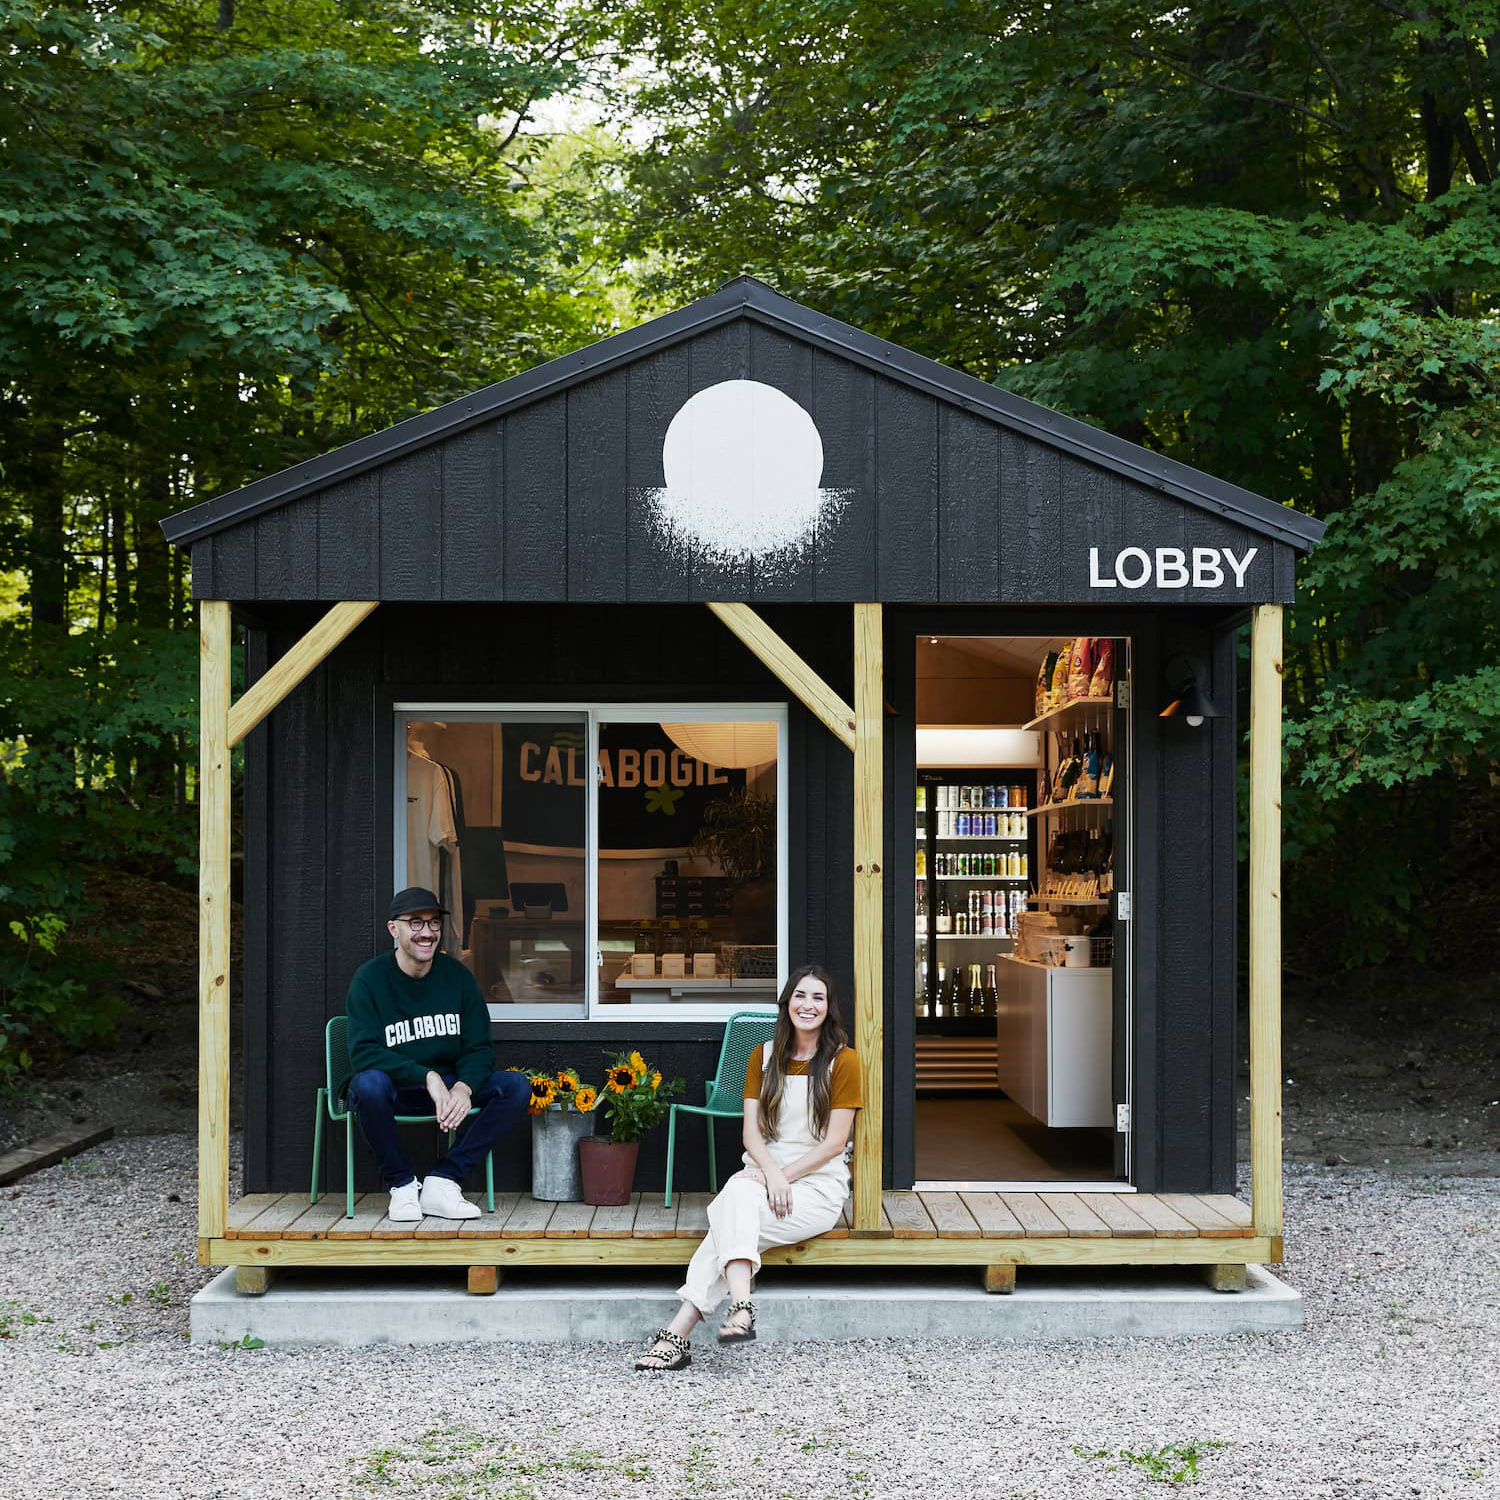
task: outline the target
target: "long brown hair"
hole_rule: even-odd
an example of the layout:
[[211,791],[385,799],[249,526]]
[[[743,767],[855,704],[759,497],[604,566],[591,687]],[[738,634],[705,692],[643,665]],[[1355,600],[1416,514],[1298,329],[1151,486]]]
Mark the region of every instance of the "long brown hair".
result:
[[790,999],[804,978],[821,980],[827,991],[828,1007],[820,1032],[816,1054],[809,1060],[807,1074],[811,1096],[814,1135],[820,1139],[826,1136],[831,1109],[833,1060],[848,1041],[840,1014],[838,993],[833,976],[819,965],[806,965],[792,972],[778,998],[776,1023],[769,1062],[764,1069],[758,1103],[760,1128],[767,1141],[777,1139],[780,1110],[797,1033],[790,1019]]

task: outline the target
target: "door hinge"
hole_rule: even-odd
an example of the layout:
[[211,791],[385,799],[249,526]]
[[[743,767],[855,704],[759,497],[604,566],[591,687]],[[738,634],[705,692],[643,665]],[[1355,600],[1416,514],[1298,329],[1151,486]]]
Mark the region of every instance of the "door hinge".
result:
[[602,950],[596,949],[595,954],[595,969],[597,970],[602,968]]
[[1131,920],[1132,910],[1131,893],[1127,891],[1116,891],[1116,921],[1127,922]]
[[1131,1106],[1127,1103],[1121,1103],[1116,1105],[1116,1133],[1129,1133],[1131,1126]]
[[1120,709],[1130,709],[1130,683],[1126,680],[1122,679],[1116,682],[1116,706]]

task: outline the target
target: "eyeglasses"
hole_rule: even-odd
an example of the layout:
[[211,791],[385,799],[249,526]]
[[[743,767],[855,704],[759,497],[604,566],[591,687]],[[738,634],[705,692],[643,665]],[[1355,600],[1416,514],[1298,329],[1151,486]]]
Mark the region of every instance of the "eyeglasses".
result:
[[405,917],[401,919],[411,928],[414,933],[426,930],[441,932],[442,917],[436,917],[429,919]]

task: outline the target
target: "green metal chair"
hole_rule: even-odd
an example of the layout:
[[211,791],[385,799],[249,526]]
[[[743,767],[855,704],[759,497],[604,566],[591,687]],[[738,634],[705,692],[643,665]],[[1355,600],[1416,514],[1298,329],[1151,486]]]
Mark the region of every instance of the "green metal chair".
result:
[[[346,1147],[346,1217],[354,1217],[353,1129],[352,1114],[347,1105],[347,1088],[352,1074],[347,1045],[347,1016],[338,1016],[329,1020],[325,1030],[325,1084],[317,1089],[310,1202],[318,1202],[320,1168],[323,1162],[323,1125],[325,1113],[330,1121],[344,1124]],[[494,1213],[493,1150],[486,1155],[487,1211]],[[398,1123],[436,1123],[436,1113],[394,1116]],[[448,1131],[448,1146],[452,1145],[457,1131]],[[479,1112],[477,1105],[469,1111],[471,1117]]]
[[676,1104],[670,1105],[666,1172],[665,1207],[672,1205],[676,1123],[679,1111],[706,1116],[711,1191],[717,1192],[718,1186],[714,1124],[716,1118],[743,1118],[744,1086],[749,1055],[773,1037],[777,1018],[774,1012],[735,1012],[727,1021],[715,1076],[706,1083],[706,1099],[703,1105]]

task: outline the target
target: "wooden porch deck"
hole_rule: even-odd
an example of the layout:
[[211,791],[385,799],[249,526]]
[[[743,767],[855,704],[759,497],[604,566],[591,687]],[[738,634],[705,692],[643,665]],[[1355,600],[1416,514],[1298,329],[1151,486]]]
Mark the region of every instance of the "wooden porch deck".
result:
[[[839,1226],[817,1239],[769,1249],[766,1264],[893,1267],[930,1265],[1010,1267],[1020,1264],[1262,1264],[1281,1260],[1281,1238],[1255,1235],[1249,1206],[1230,1196],[1033,1192],[1025,1193],[885,1192],[881,1230],[861,1234],[850,1227],[847,1208]],[[204,1264],[244,1266],[344,1266],[668,1265],[686,1263],[707,1228],[708,1193],[682,1193],[670,1209],[658,1194],[636,1194],[622,1207],[542,1202],[520,1194],[496,1195],[496,1212],[463,1222],[429,1217],[417,1223],[394,1223],[385,1214],[387,1195],[381,1192],[356,1198],[354,1218],[346,1218],[343,1194],[327,1195],[311,1206],[305,1194],[251,1194],[231,1206],[226,1237],[199,1242]]]

